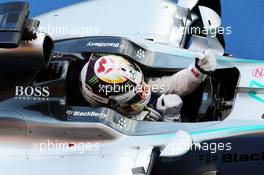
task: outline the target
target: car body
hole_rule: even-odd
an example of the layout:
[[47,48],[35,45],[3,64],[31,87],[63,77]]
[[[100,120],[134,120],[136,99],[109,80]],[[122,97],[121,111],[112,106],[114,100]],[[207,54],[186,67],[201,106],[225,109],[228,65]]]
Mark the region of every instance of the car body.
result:
[[[223,48],[216,37],[193,36],[192,42],[186,41],[187,36],[177,36],[177,26],[182,19],[174,19],[176,9],[192,10],[198,2],[186,3],[179,1],[178,5],[165,1],[129,1],[124,5],[117,0],[85,2],[37,17],[41,22],[40,28],[46,25],[67,27],[84,25],[98,26],[104,30],[98,33],[82,36],[71,33],[66,36],[50,34],[54,41],[54,51],[51,58],[43,63],[43,67],[39,66],[40,62],[23,56],[22,63],[19,54],[5,56],[11,49],[1,49],[0,54],[3,61],[1,66],[0,111],[0,162],[1,172],[14,175],[19,174],[107,174],[111,175],[162,174],[199,174],[203,175],[224,174],[261,174],[263,167],[264,155],[263,151],[264,111],[264,62],[260,61],[234,58],[223,55]],[[180,115],[187,119],[183,122],[140,121],[131,119],[107,107],[90,107],[83,100],[79,91],[79,76],[81,68],[94,52],[98,52],[116,54],[121,55],[140,66],[146,77],[156,77],[164,75],[169,75],[187,67],[192,64],[198,53],[209,48],[215,50],[218,65],[218,69],[208,77],[195,92],[183,97],[183,107]],[[42,57],[29,52],[29,56],[36,58]],[[95,16],[85,16],[87,11],[91,12]],[[217,23],[216,28],[219,27],[219,21],[211,19]],[[150,20],[146,21],[143,17],[148,16]],[[130,15],[121,15],[125,13]]]

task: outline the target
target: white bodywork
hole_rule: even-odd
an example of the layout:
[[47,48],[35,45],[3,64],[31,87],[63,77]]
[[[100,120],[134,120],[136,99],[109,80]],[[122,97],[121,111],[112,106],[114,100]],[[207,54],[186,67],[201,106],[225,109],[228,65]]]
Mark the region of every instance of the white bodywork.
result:
[[[0,141],[5,140],[0,145],[0,165],[1,173],[15,175],[26,174],[57,175],[58,173],[68,175],[75,174],[82,175],[86,174],[111,175],[132,175],[131,169],[138,167],[143,167],[147,170],[152,149],[155,145],[163,148],[162,156],[179,156],[187,152],[191,141],[196,142],[229,136],[238,135],[240,131],[240,127],[263,126],[264,122],[262,118],[264,106],[264,100],[258,100],[247,93],[242,92],[238,92],[233,111],[228,118],[221,122],[213,122],[200,126],[196,124],[191,125],[178,123],[173,124],[173,126],[186,129],[188,133],[182,131],[171,133],[161,133],[156,135],[136,136],[125,136],[102,124],[95,124],[72,122],[74,123],[60,122],[52,118],[45,121],[45,118],[34,118],[34,111],[28,123],[24,123],[25,116],[14,113],[16,125],[20,125],[20,129],[10,126],[0,125]],[[181,22],[188,21],[184,13],[176,13],[180,11],[183,12],[194,7],[197,1],[181,0],[177,3],[183,7],[181,7],[171,2],[159,0],[98,0],[84,2],[57,10],[37,17],[41,22],[40,30],[49,33],[54,40],[77,37],[100,35],[122,36],[143,45],[151,50],[190,58],[191,63],[199,50],[191,51],[180,48],[182,35],[177,35],[182,32]],[[102,146],[98,150],[81,154],[77,151],[62,151],[57,149],[50,151],[39,152],[34,150],[32,143],[42,142],[50,138],[50,134],[53,134],[51,140],[55,142],[60,141],[66,143],[70,142],[60,138],[65,138],[63,131],[69,132],[68,137],[70,141],[74,140],[77,143],[94,141],[89,138],[91,136],[97,140],[101,140]],[[264,68],[264,63],[250,63],[244,64],[242,60],[227,58],[229,57],[218,56],[217,59],[222,64],[218,67],[224,66],[231,67],[238,66],[241,74],[239,87],[250,87],[256,80],[260,84],[264,84],[264,77],[256,78],[252,73],[255,69],[260,67]],[[109,142],[95,133],[91,133],[91,127],[96,128],[102,128],[111,135],[115,136],[114,142]],[[216,128],[234,128],[231,130],[211,131]],[[6,136],[5,132],[10,134],[10,140],[6,140]],[[254,130],[246,129],[242,132],[255,132]],[[182,150],[174,150],[175,147],[182,147]],[[185,139],[185,146],[179,145]],[[259,98],[264,98],[261,94],[255,94],[255,96],[262,96]],[[218,20],[214,25],[219,26],[220,24]],[[5,127],[12,128],[7,132]],[[153,41],[145,40],[147,39],[153,39]],[[198,132],[204,130],[209,132]],[[150,64],[154,60],[149,60]],[[8,110],[6,114],[11,114]],[[32,130],[32,134],[28,133]]]
[[[175,30],[174,30],[177,11],[179,9],[175,4],[168,1],[156,0],[130,0],[126,1],[118,0],[97,0],[95,1],[83,2],[39,16],[35,18],[41,21],[40,29],[49,33],[53,39],[89,36],[96,35],[113,35],[127,37],[134,39],[140,38],[141,39],[150,38],[160,42],[164,42],[166,43],[170,41],[170,35],[174,35]],[[64,28],[66,32],[58,32],[48,31],[55,27],[59,28]],[[78,31],[73,31],[75,27]],[[170,42],[179,42],[174,40],[173,40]]]
[[[43,118],[32,115],[27,116],[28,121],[24,124],[23,116],[18,113],[14,112],[5,111],[6,115],[13,116],[13,121],[12,119],[7,123],[0,119],[0,153],[1,157],[0,162],[1,172],[5,174],[17,175],[22,174],[56,174],[60,173],[68,175],[75,174],[83,175],[88,174],[132,175],[132,168],[142,167],[147,171],[153,147],[157,146],[163,148],[163,152],[161,153],[164,157],[169,156],[179,156],[185,154],[189,149],[192,143],[192,138],[186,131],[179,131],[176,133],[171,133],[169,137],[165,135],[142,136],[136,137],[123,135],[108,127],[101,124],[77,122],[63,122],[50,118]],[[100,132],[102,128],[107,134],[107,136]],[[173,146],[178,146],[180,149],[173,149]],[[76,147],[68,146],[73,143]],[[155,138],[160,136],[160,140]],[[112,139],[106,138],[110,136]]]
[[[84,2],[50,12],[35,18],[41,22],[40,31],[47,33],[55,40],[69,38],[89,36],[118,36],[125,37],[143,44],[147,40],[151,40],[157,43],[169,44],[180,48],[184,43],[185,37],[187,33],[186,28],[190,26],[192,22],[191,18],[196,19],[195,15],[190,16],[189,11],[197,4],[198,0],[191,1],[181,0],[176,4],[172,2],[163,0],[129,0],[125,1],[119,0],[98,0],[92,1]],[[221,19],[214,11],[206,7],[201,6],[200,9],[202,13],[201,14],[206,17],[206,24],[209,19],[213,24],[207,28],[218,28],[221,24]]]

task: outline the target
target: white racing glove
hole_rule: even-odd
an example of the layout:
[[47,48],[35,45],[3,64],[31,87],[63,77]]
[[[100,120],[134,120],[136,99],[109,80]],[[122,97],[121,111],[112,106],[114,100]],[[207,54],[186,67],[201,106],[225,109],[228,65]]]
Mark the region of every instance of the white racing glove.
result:
[[216,70],[217,64],[216,58],[212,51],[208,50],[206,50],[202,53],[204,54],[199,55],[198,58],[196,58],[195,62],[195,66],[192,70],[192,71],[196,77],[197,75],[197,77],[201,75],[207,75],[211,73]]
[[158,98],[156,106],[157,110],[161,111],[163,114],[165,122],[166,121],[181,121],[180,115],[180,111],[182,106],[183,101],[182,103],[181,97],[175,94],[163,94]]

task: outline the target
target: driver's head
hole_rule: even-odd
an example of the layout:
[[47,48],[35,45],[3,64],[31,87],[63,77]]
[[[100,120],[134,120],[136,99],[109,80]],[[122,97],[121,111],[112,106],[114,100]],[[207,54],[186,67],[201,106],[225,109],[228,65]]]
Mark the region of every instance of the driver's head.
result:
[[122,56],[114,55],[106,55],[97,53],[92,55],[90,59],[84,66],[81,72],[80,78],[81,82],[81,91],[83,95],[87,102],[93,105],[108,105],[118,111],[124,114],[133,114],[141,112],[146,104],[149,102],[150,96],[150,90],[144,81],[144,77],[140,68],[134,63],[130,62]]

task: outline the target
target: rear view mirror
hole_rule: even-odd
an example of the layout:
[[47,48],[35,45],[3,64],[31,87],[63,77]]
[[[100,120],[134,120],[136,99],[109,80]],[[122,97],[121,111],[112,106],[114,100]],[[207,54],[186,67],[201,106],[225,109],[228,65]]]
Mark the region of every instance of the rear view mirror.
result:
[[18,47],[20,41],[22,37],[25,27],[29,13],[29,4],[26,2],[12,2],[8,3],[4,3],[0,4],[0,48],[13,48]]
[[213,34],[213,36],[221,25],[221,17],[213,10],[207,7],[203,6],[199,6],[199,10],[201,15],[204,27],[208,30],[208,36],[212,36],[210,35]]
[[191,151],[192,143],[192,138],[190,134],[184,131],[181,130],[177,132],[174,139],[167,143],[165,147],[161,150],[160,156],[163,157],[176,157],[181,156],[188,152],[190,149]]

